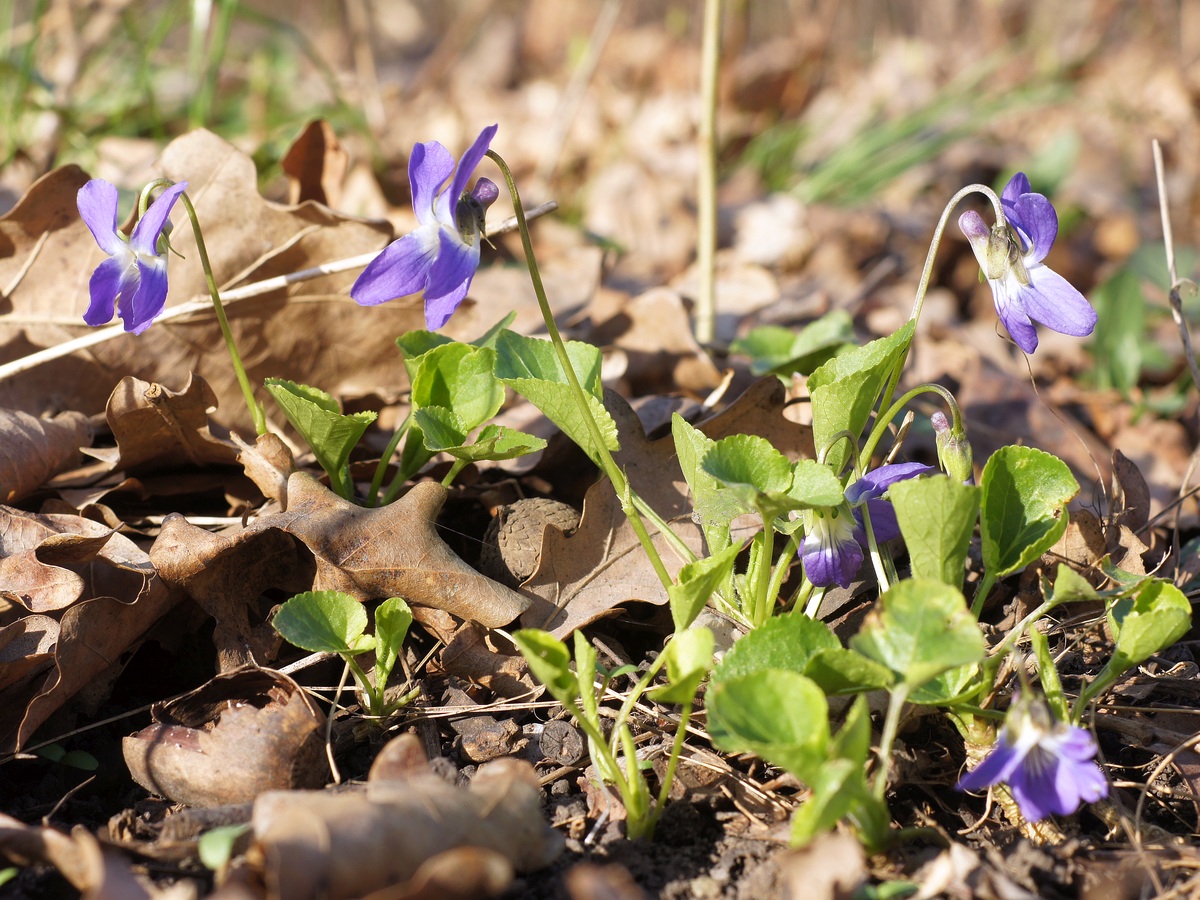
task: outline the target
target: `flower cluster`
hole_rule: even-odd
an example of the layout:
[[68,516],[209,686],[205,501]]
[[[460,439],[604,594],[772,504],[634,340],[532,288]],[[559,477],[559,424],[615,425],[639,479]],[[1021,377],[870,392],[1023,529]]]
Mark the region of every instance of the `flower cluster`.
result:
[[1042,263],[1057,237],[1058,221],[1054,208],[1044,195],[1032,192],[1030,182],[1024,173],[1017,173],[1007,184],[1001,197],[1001,205],[1007,220],[1007,226],[999,224],[989,229],[980,215],[973,211],[964,212],[958,221],[992,289],[998,315],[1016,344],[1026,353],[1032,353],[1039,344],[1034,322],[1038,322],[1055,331],[1072,336],[1091,335],[1097,321],[1097,314],[1080,292]]
[[1034,822],[1053,814],[1066,815],[1074,813],[1083,802],[1094,802],[1107,796],[1108,786],[1102,771],[1093,760],[1097,752],[1095,740],[1087,730],[1054,720],[1045,703],[1033,697],[1018,697],[1011,707],[994,749],[980,765],[963,776],[955,787],[960,791],[973,791],[1001,782],[1006,782],[1025,819]]
[[99,326],[110,322],[115,312],[123,320],[125,332],[138,334],[145,330],[163,310],[168,292],[166,246],[163,234],[168,227],[171,209],[188,184],[183,182],[169,186],[146,211],[135,226],[128,241],[118,230],[118,191],[114,185],[99,179],[92,179],[78,191],[77,204],[81,216],[101,248],[109,257],[96,268],[90,280],[90,304],[83,318],[88,325]]
[[479,261],[486,209],[498,198],[498,188],[490,179],[480,178],[471,192],[466,190],[469,179],[487,151],[498,127],[494,124],[484,129],[456,165],[449,151],[439,142],[417,143],[410,158],[409,171],[414,210],[420,227],[391,244],[365,268],[351,289],[351,297],[361,305],[375,305],[423,290],[428,330],[441,329],[466,296]]
[[895,482],[935,471],[932,467],[917,463],[900,463],[881,466],[853,483],[845,492],[846,502],[836,507],[806,511],[804,519],[805,536],[799,551],[807,579],[817,587],[826,587],[835,583],[843,587],[848,587],[861,566],[868,543],[862,512],[865,504],[876,541],[882,543],[901,535],[891,502],[881,499],[886,490]]

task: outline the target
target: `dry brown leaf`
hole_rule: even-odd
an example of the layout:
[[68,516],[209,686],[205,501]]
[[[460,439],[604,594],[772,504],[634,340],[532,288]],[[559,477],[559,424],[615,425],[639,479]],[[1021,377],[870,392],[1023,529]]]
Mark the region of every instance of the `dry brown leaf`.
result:
[[137,474],[212,464],[234,464],[238,450],[232,442],[214,437],[209,428],[208,413],[215,408],[217,400],[204,378],[191,374],[183,390],[179,392],[129,376],[120,381],[109,398],[106,411],[107,420],[117,444],[116,448],[97,448],[84,451],[89,455],[108,463],[112,470],[121,469]]
[[0,410],[0,501],[13,504],[35,490],[48,478],[71,465],[78,459],[80,448],[91,442],[91,429],[86,417],[77,412],[64,412],[52,418],[38,418],[20,411]]
[[74,515],[29,513],[0,506],[0,598],[14,602],[32,612],[43,613],[64,609],[82,598],[94,596],[113,596],[125,598],[137,596],[152,573],[145,556],[129,539],[98,523]]
[[1149,520],[1151,499],[1149,486],[1135,463],[1118,449],[1114,449],[1112,455],[1112,495],[1113,517],[1136,532],[1142,530]]
[[121,741],[125,760],[135,781],[149,791],[189,806],[210,807],[248,803],[264,791],[321,787],[329,774],[323,748],[325,717],[295,680],[273,670],[250,667],[217,676],[198,689],[165,703],[155,704],[150,711],[156,723]]
[[419,483],[396,503],[369,510],[337,496],[306,473],[296,472],[287,481],[288,510],[259,517],[246,528],[215,534],[193,526],[180,516],[168,516],[150,554],[159,573],[167,581],[180,587],[217,620],[216,641],[223,671],[272,655],[273,629],[250,624],[249,610],[256,599],[268,588],[286,591],[339,590],[365,601],[400,596],[418,604],[435,607],[493,628],[513,622],[530,604],[525,597],[481,575],[456,556],[436,534],[436,520],[447,491],[435,482]]
[[53,652],[59,638],[59,625],[56,619],[42,615],[29,615],[0,629],[0,691],[25,681],[53,664]]
[[[599,481],[587,491],[579,529],[569,537],[553,527],[545,529],[539,568],[521,587],[540,598],[521,619],[527,627],[544,628],[561,637],[632,599],[661,605],[667,601],[666,593],[634,533],[608,480]],[[635,414],[622,399],[609,392],[605,401],[618,426],[622,449],[615,457],[627,474],[634,490],[665,520],[698,555],[703,549],[701,529],[692,519],[686,484],[679,469],[671,435],[649,442]],[[760,380],[720,414],[697,426],[712,440],[739,433],[760,435],[790,457],[813,456],[811,429],[786,420],[782,414],[785,390],[774,377]],[[652,530],[652,538],[672,576],[683,564],[664,538]]]
[[[561,852],[562,839],[543,819],[536,774],[528,763],[510,758],[484,764],[466,789],[452,786],[434,774],[408,776],[399,781],[371,780],[365,791],[323,792],[269,792],[256,799],[253,817],[254,841],[249,858],[262,871],[271,895],[302,900],[309,897],[347,898],[361,896],[415,879],[424,882],[431,876],[418,874],[422,866],[444,852],[467,846],[500,855],[516,872],[529,872],[545,866]],[[474,886],[476,896],[489,896],[495,872],[491,866],[467,866],[484,880]]]
[[281,165],[289,180],[289,201],[294,204],[310,200],[335,208],[339,206],[340,193],[349,165],[349,154],[339,141],[333,128],[327,121],[318,119],[309,123],[284,156]]
[[[134,589],[124,589],[118,594],[102,593],[76,603],[66,610],[59,622],[59,634],[52,671],[24,685],[25,694],[34,698],[26,705],[0,705],[0,748],[7,752],[21,747],[50,715],[82,690],[97,683],[103,674],[117,672],[131,650],[154,624],[173,607],[180,597],[167,589],[163,581],[155,576],[144,553],[138,567],[144,574]],[[114,535],[111,541],[129,543],[120,535]]]

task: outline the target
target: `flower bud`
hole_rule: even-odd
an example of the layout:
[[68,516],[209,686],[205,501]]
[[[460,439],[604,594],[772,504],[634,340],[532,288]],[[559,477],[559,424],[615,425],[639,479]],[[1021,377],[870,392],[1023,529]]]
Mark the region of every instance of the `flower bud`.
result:
[[962,428],[953,429],[942,411],[936,411],[930,418],[936,434],[936,443],[939,461],[943,469],[951,478],[964,484],[973,484],[973,455],[971,446]]

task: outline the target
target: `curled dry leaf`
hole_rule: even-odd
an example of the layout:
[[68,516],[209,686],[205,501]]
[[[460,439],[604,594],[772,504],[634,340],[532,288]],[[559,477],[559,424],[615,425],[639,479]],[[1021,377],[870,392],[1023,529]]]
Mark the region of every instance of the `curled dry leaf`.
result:
[[201,466],[213,464],[234,464],[238,450],[232,442],[215,437],[210,431],[208,413],[217,406],[217,398],[205,380],[192,373],[183,391],[179,392],[129,376],[120,381],[109,398],[106,411],[107,420],[116,442],[117,447],[89,449],[86,453],[109,464],[111,470],[121,469],[138,474],[154,471],[173,470],[183,466]]
[[[521,586],[539,598],[522,618],[525,626],[544,628],[561,637],[631,600],[660,604],[667,603],[667,595],[626,518],[610,482],[601,480],[588,489],[578,530],[569,536],[554,528],[545,529],[539,569]],[[686,482],[681,474],[670,434],[652,442],[647,439],[635,414],[621,398],[607,392],[606,404],[617,423],[622,447],[615,459],[626,470],[632,486],[698,555],[703,549],[701,529],[691,518]],[[813,456],[811,429],[783,418],[784,387],[773,377],[757,381],[727,409],[697,427],[713,440],[737,433],[760,435],[792,458]],[[683,563],[660,534],[651,535],[669,571],[674,575]]]
[[53,663],[53,653],[59,637],[59,625],[56,619],[42,615],[28,615],[0,629],[0,692],[19,684],[50,667]]
[[[529,763],[509,758],[482,765],[468,788],[455,787],[433,774],[410,774],[398,781],[371,779],[366,789],[337,792],[269,792],[256,799],[253,818],[254,841],[248,858],[262,870],[270,895],[299,899],[313,897],[345,898],[362,896],[395,885],[406,891],[435,878],[440,882],[453,867],[430,862],[446,852],[469,850],[467,857],[457,856],[463,874],[480,880],[472,885],[456,879],[441,896],[495,896],[511,879],[497,879],[496,856],[517,872],[533,871],[550,863],[562,849],[562,838],[543,820],[536,775]],[[391,892],[385,896],[434,896]]]
[[447,491],[437,483],[420,483],[396,503],[369,510],[340,498],[306,473],[296,471],[287,481],[288,510],[261,516],[247,527],[214,534],[192,525],[180,516],[169,516],[149,554],[162,578],[182,589],[217,620],[216,640],[222,671],[274,655],[274,630],[250,622],[250,609],[267,588],[285,591],[338,590],[365,601],[400,596],[414,603],[434,607],[493,628],[510,623],[528,607],[529,599],[483,576],[459,559],[436,533],[436,520]]
[[33,492],[50,477],[73,464],[79,457],[80,448],[91,442],[91,429],[85,416],[75,412],[64,412],[52,418],[39,418],[16,410],[0,410],[0,502],[13,503]]
[[25,667],[30,661],[10,661],[0,683],[11,681],[0,704],[0,747],[17,750],[47,717],[86,686],[95,685],[103,673],[117,673],[130,651],[178,599],[156,575],[149,558],[129,538],[86,518],[61,514],[39,515],[0,506],[0,599],[10,601],[8,619],[25,610],[59,618],[52,628],[41,614],[25,617],[24,625],[7,627],[24,629],[22,641],[38,634],[36,654],[54,653],[53,667],[35,666],[21,678],[11,678],[11,666]]
[[250,802],[264,791],[319,787],[324,784],[329,773],[323,750],[324,715],[294,680],[273,670],[249,667],[217,676],[194,691],[151,708],[155,723],[121,742],[126,762],[135,781],[149,791],[190,806],[211,807]]
[[460,627],[434,661],[435,668],[445,673],[481,685],[500,697],[511,698],[527,696],[540,689],[539,683],[532,677],[522,656],[503,653],[489,644],[487,632],[474,622],[467,622]]
[[259,489],[267,499],[276,501],[282,509],[287,509],[287,480],[296,469],[294,459],[290,450],[276,434],[268,433],[257,437],[254,445],[249,445],[234,433],[233,439],[239,448],[238,461],[243,467],[247,476]]
[[349,154],[341,144],[333,128],[327,121],[318,119],[310,122],[288,150],[280,164],[289,181],[289,199],[293,204],[310,200],[337,208],[342,186],[349,166]]

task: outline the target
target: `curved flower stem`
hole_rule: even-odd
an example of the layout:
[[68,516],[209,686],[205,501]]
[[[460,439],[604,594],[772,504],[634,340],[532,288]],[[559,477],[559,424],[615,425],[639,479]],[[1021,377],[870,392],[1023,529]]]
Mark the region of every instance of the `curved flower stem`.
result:
[[863,518],[864,531],[867,537],[869,553],[877,579],[880,592],[886,592],[890,587],[895,577],[894,565],[889,565],[891,562],[890,557],[885,558],[878,545],[870,519],[870,514],[868,506],[865,502],[859,510]]
[[923,393],[936,393],[945,401],[952,414],[954,427],[962,428],[962,418],[960,408],[952,393],[944,386],[934,383],[926,383],[917,386],[906,392],[889,407],[883,415],[879,416],[860,454],[858,462],[859,470],[866,471],[875,450],[893,418],[914,398]]
[[187,192],[183,192],[179,196],[191,222],[199,256],[214,309],[235,373],[249,411],[254,422],[257,434],[262,435],[268,432],[262,405],[257,403],[240,355],[237,349],[219,293],[196,212]]
[[[919,319],[931,276],[934,260],[951,213],[960,201],[971,193],[982,193],[991,203],[995,212],[997,224],[1004,225],[1006,220],[1000,199],[990,187],[979,183],[969,185],[959,190],[946,205],[937,225],[922,272],[910,317],[911,322]],[[887,384],[879,408],[884,409],[890,406],[895,389],[907,360],[910,347],[906,346],[895,366]]]
[[551,311],[534,254],[524,211],[512,173],[502,157],[494,151],[488,150],[486,155],[497,164],[504,176],[513,202],[528,268],[543,319],[565,377],[583,417],[592,443],[596,449],[597,461],[612,484],[624,512],[664,587],[668,588],[674,583],[633,501],[633,492],[625,474],[615,462],[606,444],[569,357]]

